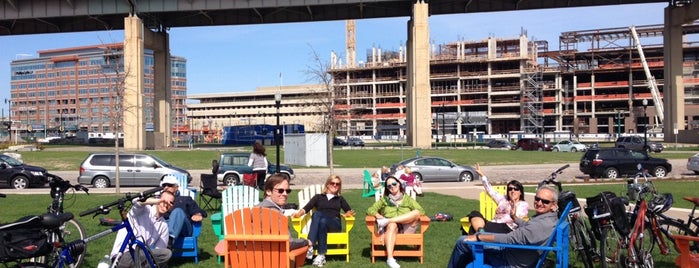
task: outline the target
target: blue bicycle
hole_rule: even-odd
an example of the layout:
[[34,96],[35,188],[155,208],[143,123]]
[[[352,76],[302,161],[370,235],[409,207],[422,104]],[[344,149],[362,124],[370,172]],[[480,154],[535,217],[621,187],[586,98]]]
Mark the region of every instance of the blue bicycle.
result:
[[148,264],[144,267],[158,268],[149,247],[136,237],[127,216],[128,210],[126,204],[135,200],[143,200],[161,191],[163,187],[158,187],[139,193],[126,193],[125,197],[110,203],[103,205],[81,212],[79,216],[109,214],[115,205],[120,213],[122,222],[108,230],[106,230],[83,239],[61,244],[58,247],[61,253],[55,259],[52,263],[48,264],[32,262],[28,263],[22,263],[16,266],[22,268],[42,268],[51,267],[55,268],[74,267],[80,267],[75,265],[78,257],[84,253],[85,245],[90,242],[119,231],[124,228],[127,232],[118,254],[113,258],[113,262],[110,267],[117,267],[119,258],[125,253],[128,245],[128,251],[137,267],[141,267],[142,262]]

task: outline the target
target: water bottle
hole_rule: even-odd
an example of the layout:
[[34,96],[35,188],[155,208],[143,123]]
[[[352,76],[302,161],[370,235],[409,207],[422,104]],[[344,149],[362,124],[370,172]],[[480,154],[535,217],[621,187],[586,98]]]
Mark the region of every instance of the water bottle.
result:
[[627,181],[627,196],[632,200],[636,200],[635,192],[634,187],[634,179],[632,178],[628,178]]
[[109,256],[110,255],[104,255],[104,257],[100,259],[100,260],[98,263],[97,268],[109,268],[111,265],[111,260]]

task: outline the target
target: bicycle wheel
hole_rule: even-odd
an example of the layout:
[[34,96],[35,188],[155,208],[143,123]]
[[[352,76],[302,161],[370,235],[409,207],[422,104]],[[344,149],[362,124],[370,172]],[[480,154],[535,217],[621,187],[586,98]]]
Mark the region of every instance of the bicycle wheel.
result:
[[652,254],[656,241],[651,229],[650,223],[645,223],[644,229],[642,234],[638,236],[634,243],[635,255],[635,262],[634,260],[635,267],[639,267],[650,268],[654,267],[654,262]]
[[593,268],[593,247],[592,242],[587,229],[584,224],[584,219],[579,218],[576,216],[573,217],[569,218],[571,222],[570,228],[571,232],[571,238],[570,245],[572,249],[571,259],[575,259],[583,263],[585,268]]
[[623,244],[620,236],[612,226],[611,224],[606,224],[600,227],[600,242],[599,249],[601,268],[616,267],[625,267],[625,262],[621,260],[623,257],[621,251]]
[[[679,254],[679,251],[676,246],[671,236],[675,234],[679,235],[696,236],[698,234],[689,228],[684,224],[675,221],[658,218],[658,225],[661,231],[665,236],[665,241],[668,245],[668,247],[671,251],[671,254]],[[699,243],[695,242],[690,242],[690,250],[694,252],[699,251]]]
[[[53,243],[54,242],[67,243],[72,241],[81,240],[87,237],[86,231],[80,222],[74,219],[71,219],[58,229],[60,233],[53,232],[49,233],[49,241]],[[57,249],[49,255],[40,257],[34,258],[34,262],[46,264],[50,265],[60,254],[60,249]],[[86,250],[86,244],[85,247],[85,251],[81,254],[76,257],[73,264],[66,266],[71,267],[81,267],[83,262]]]
[[[131,248],[134,254],[128,252],[123,254],[122,261],[125,261],[124,256],[131,260],[132,262],[130,267],[141,268],[145,268],[158,267],[158,256],[154,255],[153,251],[149,248],[138,244],[133,244]],[[153,265],[155,266],[151,266],[151,262]],[[164,260],[165,262],[168,260]]]

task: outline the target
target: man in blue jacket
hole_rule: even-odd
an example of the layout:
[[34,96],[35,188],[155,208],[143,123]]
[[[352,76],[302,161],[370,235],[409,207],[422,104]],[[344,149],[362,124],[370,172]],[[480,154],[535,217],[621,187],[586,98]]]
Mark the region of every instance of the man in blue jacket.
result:
[[173,176],[166,176],[161,182],[161,187],[163,187],[163,191],[171,192],[175,195],[174,208],[164,217],[167,219],[168,229],[170,240],[168,246],[171,247],[173,241],[180,237],[187,237],[192,235],[193,231],[192,222],[201,222],[207,215],[206,211],[200,208],[191,196],[181,196],[178,191],[179,189],[178,180]]
[[[452,268],[457,267],[462,268],[473,261],[474,258],[471,251],[471,247],[463,241],[478,241],[514,244],[535,245],[542,246],[546,244],[550,237],[558,221],[557,208],[558,193],[555,188],[548,186],[543,186],[537,190],[534,203],[536,214],[528,221],[517,219],[518,228],[509,233],[504,234],[490,233],[477,233],[473,235],[462,236],[458,239],[451,256],[449,263],[447,267]],[[486,249],[484,256],[485,263],[495,267],[531,267],[537,263],[540,253],[535,250],[530,250],[507,248],[502,249]]]

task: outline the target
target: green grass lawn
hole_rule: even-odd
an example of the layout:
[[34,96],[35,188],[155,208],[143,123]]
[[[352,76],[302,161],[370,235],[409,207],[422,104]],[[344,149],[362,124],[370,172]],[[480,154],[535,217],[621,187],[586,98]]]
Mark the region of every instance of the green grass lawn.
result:
[[[433,222],[426,233],[425,244],[426,257],[424,262],[432,267],[442,267],[446,265],[456,239],[460,235],[458,218],[479,207],[477,202],[472,200],[464,200],[460,198],[432,193],[427,193],[417,200],[425,207],[428,216],[433,215],[438,212],[445,212],[455,216],[455,220],[448,222]],[[355,225],[350,234],[350,264],[356,267],[372,267],[370,256],[370,235],[364,220],[366,210],[373,202],[373,198],[362,198],[359,190],[348,190],[343,193],[350,204],[357,213]],[[44,213],[51,200],[48,194],[44,195],[9,195],[4,199],[0,200],[4,204],[0,213],[4,223],[27,215],[34,215]],[[108,203],[124,195],[107,194],[69,195],[66,201],[66,210],[76,215],[86,209]],[[213,249],[217,241],[211,226],[211,221],[207,218],[204,222],[201,235],[199,241],[201,250],[200,255],[200,267],[213,267],[218,266],[215,254]],[[84,267],[95,267],[100,258],[109,253],[113,244],[115,235],[111,235],[89,243]],[[108,229],[104,226],[100,226],[97,218],[87,217],[77,217],[87,230],[88,235]],[[399,258],[398,260],[402,267],[422,267],[417,258]],[[343,257],[335,257],[329,256],[327,267],[343,267],[347,265]],[[196,267],[191,259],[184,259],[170,261],[170,267]],[[378,259],[376,265],[380,267],[385,267],[385,259]],[[296,191],[291,193],[290,202],[297,202]],[[113,210],[109,217],[118,218],[117,212]]]
[[[505,165],[528,164],[578,163],[583,153],[548,152],[526,151],[491,150],[481,149],[441,149],[437,150],[431,149],[422,150],[410,149],[387,149],[368,148],[364,149],[343,150],[334,149],[334,163],[336,168],[376,168],[378,163],[389,165],[415,156],[418,150],[422,156],[440,156],[451,160],[459,164],[472,165],[477,162],[483,165]],[[78,170],[81,163],[89,153],[83,146],[81,150],[55,151],[48,150],[44,151],[21,152],[23,159],[26,163],[41,166],[51,171],[64,170]],[[210,169],[211,161],[218,158],[219,153],[223,151],[250,151],[246,148],[235,147],[227,148],[223,147],[215,150],[193,150],[145,151],[163,159],[174,165],[187,169]],[[685,151],[651,154],[655,157],[674,159],[686,159],[695,153],[689,151]],[[272,162],[276,157],[274,147],[267,147],[267,156]],[[283,150],[281,159],[283,163]]]

